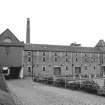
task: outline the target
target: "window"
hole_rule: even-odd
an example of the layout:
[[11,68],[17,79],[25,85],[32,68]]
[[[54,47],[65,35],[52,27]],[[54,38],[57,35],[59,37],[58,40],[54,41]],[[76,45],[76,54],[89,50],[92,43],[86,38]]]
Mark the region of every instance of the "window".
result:
[[46,55],[44,51],[43,54],[44,57]]
[[66,65],[66,70],[68,70],[68,67]]
[[94,67],[94,71],[96,69],[95,65]]
[[66,62],[68,62],[68,59],[66,57]]
[[31,72],[31,67],[28,67],[28,72]]
[[57,57],[55,57],[55,62],[57,62]]
[[54,67],[54,75],[61,75],[61,67]]
[[31,57],[28,57],[28,62],[31,62]]
[[78,61],[76,57],[76,63]]
[[12,43],[12,40],[9,38],[7,38],[2,41],[5,43]]
[[46,67],[41,68],[43,69],[44,72],[46,69]]
[[47,61],[46,60],[44,56],[43,58],[43,62]]
[[27,52],[30,57],[31,53],[32,52]]
[[67,53],[66,51],[66,55],[67,57]]
[[81,73],[81,67],[75,67],[75,72],[77,75]]
[[57,53],[53,54],[56,56],[57,56]]

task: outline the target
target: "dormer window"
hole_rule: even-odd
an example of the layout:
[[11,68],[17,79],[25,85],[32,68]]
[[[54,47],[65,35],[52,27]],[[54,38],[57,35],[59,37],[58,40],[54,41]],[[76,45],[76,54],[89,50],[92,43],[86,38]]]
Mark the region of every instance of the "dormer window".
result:
[[12,43],[12,40],[9,38],[7,38],[2,41],[5,43]]

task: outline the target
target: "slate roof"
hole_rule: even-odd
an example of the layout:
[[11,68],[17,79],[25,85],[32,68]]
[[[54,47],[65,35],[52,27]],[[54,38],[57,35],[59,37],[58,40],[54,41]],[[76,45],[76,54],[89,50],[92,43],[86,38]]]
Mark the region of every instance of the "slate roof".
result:
[[25,45],[25,49],[23,50],[32,50],[36,51],[34,50],[38,51],[36,50],[40,51],[44,50],[45,51],[64,51],[77,52],[98,52],[96,53],[101,52],[97,47],[76,47],[78,46],[74,47],[70,46],[58,45],[54,45],[40,44],[31,44],[29,45]]
[[0,41],[4,41],[2,40],[8,37],[11,39],[12,39],[12,41],[16,43],[20,42],[18,38],[7,28],[3,33],[1,33],[0,37]]
[[105,43],[104,40],[99,40],[99,41],[95,47],[105,47]]
[[[7,28],[4,32],[0,34],[0,46],[1,46],[5,45],[10,46],[8,45],[13,46],[11,45],[16,46],[24,46],[24,42],[19,40],[11,31]],[[5,39],[8,38],[12,40],[12,42],[10,43],[3,42],[4,40]]]

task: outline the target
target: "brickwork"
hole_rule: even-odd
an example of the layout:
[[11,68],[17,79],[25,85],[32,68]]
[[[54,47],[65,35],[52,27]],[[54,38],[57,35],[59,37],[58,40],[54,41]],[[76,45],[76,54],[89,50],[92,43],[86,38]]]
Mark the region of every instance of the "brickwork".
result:
[[[26,65],[25,68],[27,68],[27,72],[28,70],[29,65],[32,69],[30,70],[33,70],[33,74],[35,75],[48,76],[53,76],[54,74],[54,67],[56,67],[56,66],[61,68],[61,73],[60,75],[64,76],[75,75],[77,74],[76,72],[76,68],[79,69],[80,67],[80,73],[78,73],[78,75],[81,75],[86,76],[84,75],[90,76],[88,75],[93,76],[100,75],[101,69],[100,63],[100,59],[101,53],[97,52],[70,52],[64,51],[66,52],[62,51],[58,52],[54,51],[55,52],[47,51],[39,51],[35,50],[37,51],[30,51],[31,55],[28,55],[28,51],[23,52],[25,53],[24,65]],[[26,59],[29,57],[31,57],[31,61],[30,62]],[[104,63],[104,58],[105,54],[103,54],[103,61]],[[45,67],[45,70],[43,70],[43,67]]]

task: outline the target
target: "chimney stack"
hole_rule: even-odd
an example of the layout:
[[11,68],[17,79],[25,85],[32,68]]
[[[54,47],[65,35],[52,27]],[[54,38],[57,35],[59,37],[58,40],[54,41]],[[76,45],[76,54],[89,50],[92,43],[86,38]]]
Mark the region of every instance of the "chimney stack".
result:
[[30,18],[27,18],[27,22],[26,33],[26,44],[30,44]]

